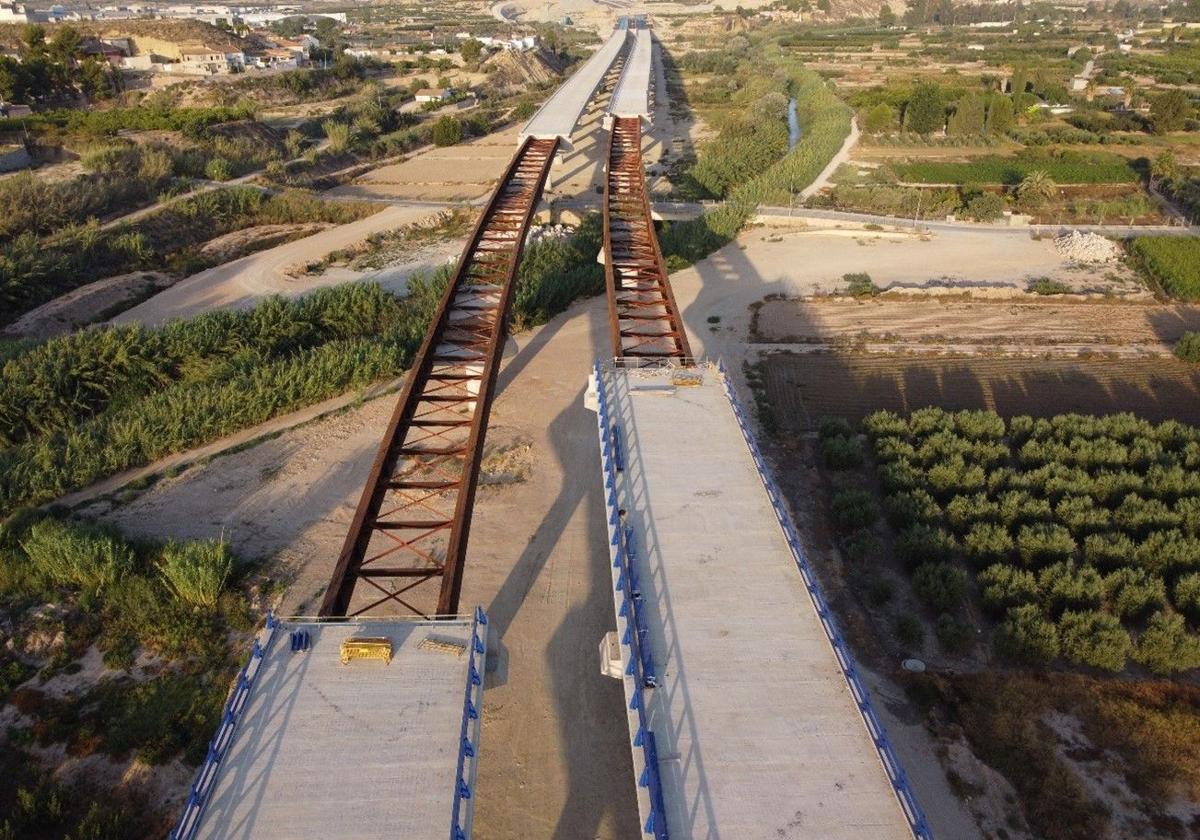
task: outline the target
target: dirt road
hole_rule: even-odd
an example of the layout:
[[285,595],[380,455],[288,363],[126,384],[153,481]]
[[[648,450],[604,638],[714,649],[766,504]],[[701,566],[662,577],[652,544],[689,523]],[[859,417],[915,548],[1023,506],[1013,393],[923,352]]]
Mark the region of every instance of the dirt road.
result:
[[951,345],[982,348],[1026,348],[1033,352],[1060,346],[1088,347],[1097,352],[1118,348],[1144,354],[1168,355],[1184,332],[1200,330],[1200,307],[1184,305],[1118,304],[1091,302],[1056,302],[1031,296],[1032,302],[982,302],[947,299],[914,301],[885,299],[775,300],[764,302],[755,319],[753,342],[784,344],[847,344],[865,342],[914,345]]
[[[112,324],[137,323],[156,325],[175,318],[189,317],[217,308],[248,308],[263,298],[272,295],[296,296],[316,288],[351,279],[341,272],[302,276],[291,270],[319,260],[334,251],[355,244],[373,233],[410,224],[435,212],[428,207],[389,206],[378,213],[350,224],[343,225],[194,274],[114,318]],[[443,258],[423,258],[410,265],[394,266],[373,276],[394,291],[402,292],[408,276],[417,271],[427,270],[441,263]]]

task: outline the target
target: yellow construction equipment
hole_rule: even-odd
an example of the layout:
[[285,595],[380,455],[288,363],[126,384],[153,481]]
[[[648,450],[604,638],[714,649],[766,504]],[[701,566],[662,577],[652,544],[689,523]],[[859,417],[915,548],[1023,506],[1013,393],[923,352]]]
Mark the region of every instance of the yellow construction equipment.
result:
[[354,659],[382,659],[385,664],[389,664],[392,657],[392,643],[390,639],[385,637],[352,637],[342,641],[340,648],[340,660],[342,664],[347,664]]

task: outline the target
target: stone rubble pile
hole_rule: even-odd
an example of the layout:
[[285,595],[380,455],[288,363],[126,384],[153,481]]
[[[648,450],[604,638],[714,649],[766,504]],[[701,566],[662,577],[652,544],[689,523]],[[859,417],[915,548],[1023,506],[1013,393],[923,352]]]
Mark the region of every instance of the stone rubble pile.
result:
[[1054,244],[1059,254],[1072,263],[1107,263],[1116,261],[1121,253],[1118,245],[1112,241],[1096,234],[1074,231],[1056,237]]

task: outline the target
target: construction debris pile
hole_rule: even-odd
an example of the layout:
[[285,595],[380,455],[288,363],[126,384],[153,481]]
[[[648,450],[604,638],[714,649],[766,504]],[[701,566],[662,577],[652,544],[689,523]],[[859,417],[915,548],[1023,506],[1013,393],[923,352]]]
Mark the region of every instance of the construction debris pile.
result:
[[1094,233],[1082,233],[1077,230],[1058,236],[1055,240],[1055,246],[1058,253],[1071,263],[1081,264],[1088,263],[1109,263],[1117,260],[1121,253],[1119,246],[1112,241]]

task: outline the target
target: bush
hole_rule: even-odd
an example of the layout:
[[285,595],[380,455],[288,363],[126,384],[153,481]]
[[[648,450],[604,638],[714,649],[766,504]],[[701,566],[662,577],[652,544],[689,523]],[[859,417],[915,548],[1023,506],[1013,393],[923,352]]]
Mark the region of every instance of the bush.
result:
[[879,540],[872,531],[866,528],[860,528],[843,539],[841,545],[843,556],[852,563],[860,563],[877,557],[881,550],[882,546]]
[[991,222],[1000,219],[1007,207],[1003,197],[994,193],[985,192],[971,199],[966,206],[967,214],[977,222]]
[[1195,364],[1200,364],[1200,333],[1188,331],[1183,334],[1177,342],[1174,348],[1174,354],[1179,358],[1184,361]]
[[854,297],[872,297],[880,294],[882,290],[874,284],[869,274],[865,273],[848,273],[843,275],[843,279],[847,284],[847,293]]
[[924,640],[924,629],[921,622],[916,616],[909,614],[903,614],[897,617],[895,624],[895,631],[898,639],[907,649],[919,649]]
[[1166,604],[1166,588],[1162,579],[1152,575],[1141,569],[1126,568],[1118,570],[1106,576],[1103,582],[1106,595],[1111,611],[1123,619],[1140,619],[1153,610],[1160,608]]
[[1186,631],[1183,618],[1177,614],[1160,611],[1151,616],[1146,629],[1142,634],[1132,656],[1134,660],[1158,674],[1168,674],[1200,667],[1200,639]]
[[886,496],[885,507],[889,522],[897,529],[913,524],[936,525],[943,514],[936,500],[924,490],[917,489],[909,491],[902,491]]
[[1010,559],[1014,552],[1015,544],[1008,530],[1003,525],[986,522],[974,524],[963,539],[963,548],[968,559],[978,567]]
[[821,442],[820,449],[823,462],[830,470],[844,470],[861,466],[864,460],[861,445],[857,439],[846,437],[833,437]]
[[1104,599],[1105,589],[1103,580],[1098,572],[1091,566],[1077,567],[1069,562],[1058,562],[1045,567],[1038,573],[1038,586],[1041,599],[1045,610],[1052,615],[1057,615],[1067,610],[1093,609],[1100,607]]
[[912,580],[915,593],[920,599],[937,612],[946,612],[957,608],[962,603],[966,586],[966,577],[962,570],[949,563],[938,562],[936,563],[925,563],[917,567],[913,574]]
[[996,563],[979,572],[977,579],[985,606],[996,612],[1002,612],[1016,606],[1036,603],[1040,593],[1036,577],[1032,572],[1004,564]]
[[233,168],[230,162],[224,158],[220,157],[214,157],[208,161],[205,167],[205,175],[210,180],[222,182],[230,180],[233,176]]
[[223,541],[208,540],[183,543],[169,542],[164,546],[157,566],[166,586],[177,599],[191,606],[209,608],[215,607],[233,566],[233,558]]
[[1006,658],[1028,664],[1046,664],[1058,656],[1060,648],[1058,628],[1042,614],[1041,609],[1031,603],[1010,608],[995,637],[995,645],[998,653]]
[[1177,609],[1184,613],[1194,622],[1200,623],[1200,573],[1193,572],[1179,576],[1173,591],[1173,600]]
[[935,627],[935,634],[941,646],[947,653],[956,654],[962,654],[968,650],[972,639],[975,634],[974,628],[968,623],[958,619],[948,613],[944,613],[938,617]]
[[878,515],[871,494],[858,489],[845,489],[834,494],[831,504],[832,515],[835,525],[840,531],[847,532],[872,525],[876,520]]
[[432,127],[431,139],[436,146],[443,147],[456,145],[463,140],[463,132],[461,124],[454,118],[448,115],[443,115],[436,120]]
[[1129,635],[1114,616],[1098,611],[1068,612],[1062,615],[1059,621],[1059,631],[1062,655],[1073,662],[1115,672],[1123,669],[1131,647]]
[[1075,541],[1068,530],[1058,525],[1040,523],[1021,527],[1017,537],[1017,547],[1019,556],[1027,566],[1040,566],[1065,560],[1071,557],[1077,548]]
[[115,585],[133,569],[134,555],[127,545],[110,534],[48,518],[35,522],[21,542],[21,546],[36,570],[57,584],[80,587],[87,590],[102,591]]
[[854,436],[854,431],[850,424],[845,418],[839,417],[827,417],[821,419],[818,429],[819,439],[823,441],[834,438],[848,438]]
[[951,560],[958,546],[952,534],[939,527],[920,525],[914,525],[900,532],[895,543],[896,556],[912,568],[927,562],[942,562]]

